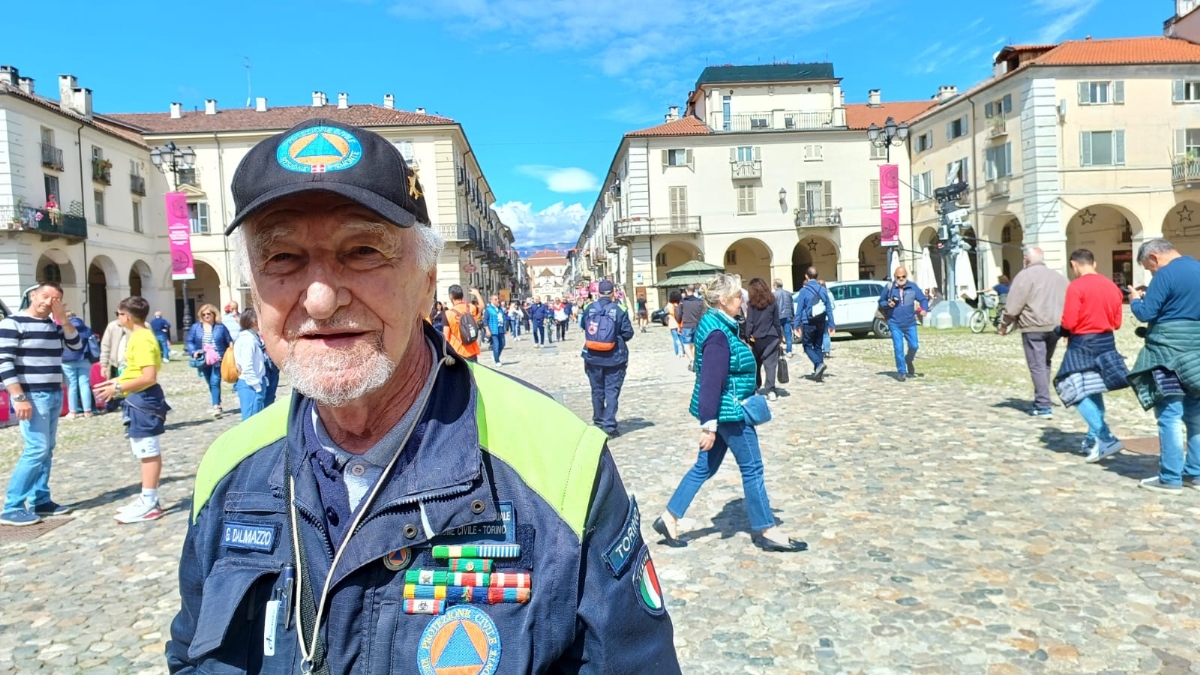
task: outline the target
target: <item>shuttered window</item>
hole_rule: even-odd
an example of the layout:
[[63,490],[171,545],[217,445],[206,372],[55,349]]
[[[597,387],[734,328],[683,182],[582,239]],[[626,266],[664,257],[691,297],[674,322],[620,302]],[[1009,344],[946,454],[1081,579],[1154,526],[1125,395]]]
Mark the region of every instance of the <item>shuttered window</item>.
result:
[[1112,131],[1101,131],[1081,132],[1080,140],[1081,158],[1081,166],[1119,166],[1125,164],[1125,135],[1123,130],[1116,130]]
[[749,185],[739,185],[737,188],[737,215],[752,215],[756,214],[755,195],[756,187]]
[[880,208],[880,183],[879,179],[870,179],[870,204],[872,208]]

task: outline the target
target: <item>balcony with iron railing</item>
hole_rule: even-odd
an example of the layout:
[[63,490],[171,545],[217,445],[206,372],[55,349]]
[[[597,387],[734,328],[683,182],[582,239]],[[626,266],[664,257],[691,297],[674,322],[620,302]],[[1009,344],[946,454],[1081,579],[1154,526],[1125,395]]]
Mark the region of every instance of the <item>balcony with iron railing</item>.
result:
[[106,185],[111,185],[111,175],[112,163],[106,159],[94,158],[92,161],[92,175],[94,181]]
[[49,239],[60,237],[72,240],[82,240],[88,237],[87,223],[86,218],[58,211],[49,211],[26,206],[0,206],[0,228],[12,232],[27,232],[42,235],[43,239]]
[[1200,183],[1200,159],[1194,158],[1182,157],[1175,160],[1172,164],[1172,182],[1177,187],[1190,186],[1194,184]]
[[618,242],[626,241],[635,237],[643,236],[681,234],[693,234],[701,232],[701,216],[669,216],[662,218],[636,218],[619,220],[615,222],[615,235]]
[[842,225],[841,208],[830,208],[826,209],[811,209],[794,212],[794,218],[795,226],[799,228],[816,227],[834,227]]
[[1003,117],[992,118],[989,127],[989,138],[993,139],[1000,138],[1007,136],[1006,121]]
[[1009,194],[1010,189],[1009,184],[1009,177],[1000,177],[987,181],[987,192],[989,199],[999,199],[1006,198]]
[[146,196],[146,180],[143,176],[132,174],[130,176],[131,193],[142,196]]
[[435,230],[441,235],[446,242],[455,242],[461,245],[470,242],[470,226],[464,223],[440,223],[435,226]]
[[720,111],[709,114],[709,127],[717,131],[769,131],[792,130],[814,130],[834,128],[834,111],[809,112],[796,110],[774,110],[744,113],[733,113],[727,117]]
[[740,161],[736,160],[730,162],[731,168],[731,176],[733,180],[761,179],[762,175],[762,164],[761,160],[750,160]]
[[58,171],[64,171],[63,154],[62,150],[50,144],[40,143],[41,155],[41,164],[43,167]]

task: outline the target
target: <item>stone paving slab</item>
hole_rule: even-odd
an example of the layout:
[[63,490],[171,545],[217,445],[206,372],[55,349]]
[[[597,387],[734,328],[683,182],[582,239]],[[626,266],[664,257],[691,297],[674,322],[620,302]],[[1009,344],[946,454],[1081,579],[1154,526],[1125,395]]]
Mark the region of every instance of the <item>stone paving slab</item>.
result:
[[[761,430],[767,489],[782,527],[811,544],[810,552],[788,555],[762,553],[750,543],[739,475],[732,460],[700,493],[684,520],[687,548],[667,549],[649,527],[696,456],[696,423],[686,412],[694,376],[671,354],[667,331],[656,327],[636,337],[620,415],[624,435],[610,443],[628,489],[637,496],[673,619],[684,673],[1200,673],[1199,490],[1172,498],[1135,489],[1136,479],[1155,472],[1157,458],[1131,451],[1100,465],[1086,465],[1075,452],[1085,426],[1074,412],[1057,407],[1052,421],[1023,415],[1030,394],[1018,339],[921,331],[920,379],[901,383],[888,378],[890,341],[835,340],[828,381],[808,382],[802,354],[790,361],[793,381],[774,406],[776,420]],[[77,506],[75,517],[35,540],[0,543],[0,673],[61,672],[163,673],[162,649],[178,602],[175,576],[196,465],[206,444],[237,421],[236,413],[216,421],[207,416],[207,389],[182,363],[171,363],[164,377],[174,411],[164,443],[164,518],[151,524],[117,525],[111,513],[137,493],[137,469],[115,415],[63,423],[52,482],[55,499]],[[503,371],[528,380],[590,419],[590,401],[575,329],[566,344],[534,351],[529,340],[513,341]],[[1108,397],[1111,424],[1122,437],[1153,438],[1155,420],[1122,391]],[[0,430],[0,473],[6,480],[21,443],[15,429]],[[1123,332],[1120,343],[1131,358],[1134,342]]]

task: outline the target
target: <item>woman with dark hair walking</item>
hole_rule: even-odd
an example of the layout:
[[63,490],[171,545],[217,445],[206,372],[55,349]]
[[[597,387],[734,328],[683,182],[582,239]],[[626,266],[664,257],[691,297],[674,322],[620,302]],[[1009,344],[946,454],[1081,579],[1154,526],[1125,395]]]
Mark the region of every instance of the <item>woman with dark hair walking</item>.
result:
[[779,309],[774,295],[768,283],[763,278],[753,278],[748,285],[749,301],[746,311],[748,333],[750,344],[757,366],[755,385],[757,393],[764,395],[770,400],[776,400],[776,376],[782,339]]

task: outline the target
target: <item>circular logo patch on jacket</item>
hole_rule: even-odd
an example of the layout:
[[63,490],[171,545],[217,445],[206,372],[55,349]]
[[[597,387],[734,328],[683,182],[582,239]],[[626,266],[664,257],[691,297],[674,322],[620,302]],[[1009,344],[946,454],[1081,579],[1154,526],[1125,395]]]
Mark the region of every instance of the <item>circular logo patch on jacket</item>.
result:
[[362,156],[362,146],[356,137],[343,129],[327,126],[315,126],[295,132],[281,142],[277,151],[277,161],[282,168],[290,171],[304,173],[324,173],[347,169],[355,165]]
[[665,611],[663,594],[655,567],[650,557],[649,548],[643,545],[642,552],[638,560],[633,581],[639,600],[645,609],[652,614],[659,615]]
[[388,554],[383,558],[383,562],[386,568],[392,571],[400,571],[406,569],[411,563],[413,558],[411,549],[407,548],[403,548]]
[[417,664],[421,675],[493,675],[498,668],[501,652],[501,641],[495,624],[485,612],[470,605],[449,607],[442,615],[435,618],[425,629],[418,645]]

